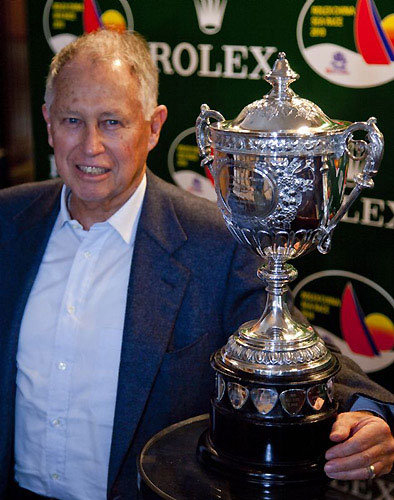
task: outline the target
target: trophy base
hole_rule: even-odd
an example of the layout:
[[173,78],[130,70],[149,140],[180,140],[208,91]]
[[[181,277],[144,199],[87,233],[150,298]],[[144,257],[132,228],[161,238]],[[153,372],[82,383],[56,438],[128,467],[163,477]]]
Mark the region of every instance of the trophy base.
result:
[[340,366],[336,357],[332,354],[329,362],[324,366],[307,374],[296,374],[270,377],[247,373],[224,365],[219,351],[212,356],[212,365],[216,373],[217,384],[216,393],[211,402],[210,428],[201,435],[197,448],[197,455],[200,462],[212,470],[240,480],[262,484],[266,486],[293,483],[300,483],[324,479],[325,451],[334,444],[328,439],[337,414],[338,405],[332,396],[332,380]]
[[[303,422],[287,425],[280,424],[256,425],[247,422],[216,419],[223,440],[232,441],[234,429],[237,429],[237,441],[243,441],[241,456],[234,445],[234,453],[225,452],[213,444],[210,436],[211,432],[208,428],[200,437],[197,448],[197,456],[200,462],[213,471],[238,480],[261,484],[267,487],[284,485],[290,483],[302,484],[300,483],[328,480],[323,469],[326,462],[324,456],[325,450],[329,448],[328,437],[335,418],[334,414],[329,416],[322,422],[318,422],[313,425]],[[250,445],[249,456],[245,449]],[[256,457],[257,453],[262,457],[259,461]],[[216,431],[215,438],[219,437]],[[211,414],[211,424],[213,418]]]

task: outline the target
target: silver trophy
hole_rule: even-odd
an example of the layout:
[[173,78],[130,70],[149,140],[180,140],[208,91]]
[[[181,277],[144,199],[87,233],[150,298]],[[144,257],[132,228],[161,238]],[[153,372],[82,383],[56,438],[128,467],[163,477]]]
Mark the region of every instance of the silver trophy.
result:
[[[353,123],[329,119],[318,106],[300,97],[288,86],[299,77],[291,68],[284,53],[280,53],[272,70],[265,78],[274,88],[262,98],[245,107],[236,119],[230,121],[204,104],[196,124],[197,141],[203,165],[209,167],[214,179],[219,207],[229,230],[238,241],[259,255],[264,262],[257,275],[266,282],[267,297],[265,309],[260,319],[245,323],[211,359],[216,373],[217,387],[212,406],[210,429],[200,439],[199,458],[211,467],[263,482],[297,481],[313,478],[322,472],[325,448],[329,446],[328,436],[338,406],[332,395],[332,379],[339,369],[338,361],[315,331],[304,319],[291,314],[286,303],[288,284],[297,277],[297,270],[287,262],[316,248],[323,254],[329,251],[333,230],[364,187],[371,187],[383,154],[383,137],[377,127],[375,117],[363,122]],[[349,158],[364,166],[355,179],[355,186],[344,202],[344,194]],[[361,130],[365,136],[363,140],[355,139],[353,133]]]

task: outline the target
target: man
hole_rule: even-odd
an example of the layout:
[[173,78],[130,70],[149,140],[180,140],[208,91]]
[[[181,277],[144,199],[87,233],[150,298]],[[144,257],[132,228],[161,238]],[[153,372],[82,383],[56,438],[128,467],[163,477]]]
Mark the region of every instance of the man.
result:
[[[253,276],[258,263],[231,239],[215,207],[159,180],[145,168],[148,154],[155,146],[167,114],[166,107],[157,105],[157,74],[144,41],[136,35],[102,31],[82,37],[64,49],[53,59],[48,78],[43,112],[61,180],[11,188],[0,193],[0,262],[2,279],[0,325],[0,387],[1,407],[0,450],[1,498],[51,498],[88,500],[136,498],[136,456],[147,439],[162,427],[207,410],[212,378],[207,358],[243,322],[261,314],[262,287]],[[327,452],[327,474],[336,478],[366,478],[371,470],[380,475],[390,471],[394,457],[394,440],[384,419],[363,410],[386,411],[387,407],[360,397],[353,412],[340,414],[330,438],[339,444]],[[392,394],[377,386],[345,361],[345,368],[338,378],[337,393],[344,411],[350,409],[350,396],[357,390],[363,394],[392,402]]]

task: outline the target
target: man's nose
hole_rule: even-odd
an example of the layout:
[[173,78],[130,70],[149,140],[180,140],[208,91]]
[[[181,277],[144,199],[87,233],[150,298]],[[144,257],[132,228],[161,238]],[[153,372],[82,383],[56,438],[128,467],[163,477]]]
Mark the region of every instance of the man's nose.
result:
[[105,149],[101,132],[97,125],[87,125],[84,132],[83,143],[82,145],[84,153],[89,156],[95,156],[105,151]]

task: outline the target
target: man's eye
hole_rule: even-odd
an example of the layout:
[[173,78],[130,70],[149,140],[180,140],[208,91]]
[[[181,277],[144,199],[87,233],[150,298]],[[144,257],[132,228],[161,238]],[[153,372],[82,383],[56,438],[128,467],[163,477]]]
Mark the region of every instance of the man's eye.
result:
[[115,127],[119,125],[120,125],[120,121],[115,119],[109,119],[105,121],[106,125],[111,127]]
[[75,125],[79,123],[79,119],[71,117],[70,117],[66,119],[66,122],[71,125]]

